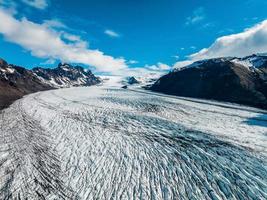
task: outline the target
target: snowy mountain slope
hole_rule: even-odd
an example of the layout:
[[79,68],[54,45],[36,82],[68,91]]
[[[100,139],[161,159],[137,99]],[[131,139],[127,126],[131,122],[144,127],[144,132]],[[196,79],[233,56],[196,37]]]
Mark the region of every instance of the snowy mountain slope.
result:
[[73,66],[69,64],[65,64],[60,63],[57,68],[50,69],[38,68],[33,68],[33,71],[40,80],[56,88],[63,88],[75,86],[89,86],[94,85],[100,82],[98,78],[94,76],[94,75],[90,70],[86,70],[83,68],[79,66]]
[[162,74],[163,73],[156,73],[150,72],[152,73],[148,73],[141,75],[143,76],[134,76],[134,78],[140,83],[137,83],[141,86],[144,86],[153,84],[157,79],[159,79]]
[[263,67],[267,67],[267,56],[265,55],[255,55],[257,54],[249,56],[242,58],[234,58],[231,60],[232,62],[240,64],[252,70],[255,69],[261,68]]
[[230,62],[234,63],[239,64],[249,69],[254,70],[258,68],[267,67],[267,55],[265,54],[255,54],[241,58],[235,57],[225,57],[209,59],[201,60],[195,62],[189,65],[179,68],[175,68],[174,71],[179,71],[185,69],[194,67],[198,67],[206,63],[212,62],[217,63]]
[[264,111],[237,105],[187,99],[141,91],[125,90],[104,85],[98,86],[54,90],[29,95],[18,101],[0,114],[0,149],[1,167],[0,198],[42,199],[182,199],[267,199],[267,142],[266,138],[267,126],[267,118]]

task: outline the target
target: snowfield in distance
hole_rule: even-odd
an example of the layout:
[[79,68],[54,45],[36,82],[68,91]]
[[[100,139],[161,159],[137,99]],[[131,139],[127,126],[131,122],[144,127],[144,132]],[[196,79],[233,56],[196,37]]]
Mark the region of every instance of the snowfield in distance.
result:
[[154,199],[219,199],[257,199],[262,200],[267,198],[267,114],[261,110],[238,105],[170,96],[150,92],[139,89],[122,89],[111,80],[112,86],[105,84],[98,86],[53,90],[29,95],[17,101],[0,114],[0,199]]

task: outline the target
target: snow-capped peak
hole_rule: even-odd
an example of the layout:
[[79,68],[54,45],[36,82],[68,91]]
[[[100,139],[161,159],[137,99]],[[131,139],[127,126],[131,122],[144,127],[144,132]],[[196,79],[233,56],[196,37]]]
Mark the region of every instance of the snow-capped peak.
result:
[[60,63],[57,68],[51,69],[38,68],[34,68],[33,71],[39,79],[40,79],[50,85],[57,88],[76,86],[87,86],[99,83],[99,79],[94,76],[90,70],[83,70],[85,69],[79,66],[73,66],[69,64],[64,63]]
[[248,69],[259,68],[267,64],[267,56],[265,55],[261,55],[256,54],[242,58],[236,58],[232,60],[232,62],[243,65],[244,66],[248,68]]
[[267,54],[254,54],[252,55],[240,58],[238,57],[225,57],[217,58],[207,59],[196,61],[189,65],[179,68],[175,68],[174,71],[180,71],[185,69],[194,67],[198,67],[204,64],[209,62],[210,64],[211,62],[216,63],[227,62],[227,61],[244,66],[245,67],[248,69],[252,70],[266,66],[267,66]]

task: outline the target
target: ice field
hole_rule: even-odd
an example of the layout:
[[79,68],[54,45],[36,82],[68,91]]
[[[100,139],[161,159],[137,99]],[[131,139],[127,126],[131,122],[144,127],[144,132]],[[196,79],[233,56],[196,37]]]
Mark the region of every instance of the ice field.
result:
[[97,86],[54,90],[32,94],[17,101],[0,114],[0,199],[154,199],[213,199],[259,199],[263,200],[267,198],[267,115],[264,111],[238,105],[170,96],[154,93],[139,89],[122,89],[117,86]]

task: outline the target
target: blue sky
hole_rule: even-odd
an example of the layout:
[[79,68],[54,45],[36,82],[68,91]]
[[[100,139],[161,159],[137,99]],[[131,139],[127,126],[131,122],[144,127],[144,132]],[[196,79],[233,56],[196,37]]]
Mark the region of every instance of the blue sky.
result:
[[[261,23],[267,18],[267,2],[263,0],[234,0],[230,1],[216,0],[185,0],[138,0],[134,1],[122,0],[98,0],[93,1],[77,0],[73,1],[55,0],[0,0],[0,11],[4,13],[2,19],[0,17],[0,56],[9,62],[30,67],[41,65],[51,67],[61,60],[95,67],[96,71],[112,72],[123,69],[137,67],[151,69],[167,70],[177,62],[205,58],[206,54],[192,58],[192,54],[197,53],[204,48],[209,48],[219,37],[245,32],[249,28]],[[49,39],[51,35],[57,35],[70,47],[77,47],[80,54],[91,57],[91,59],[81,58],[72,52],[53,52],[55,47],[41,49],[49,52],[37,52],[41,44],[36,45],[33,41],[40,42],[38,38],[32,37],[31,34],[38,34],[31,30],[35,29],[33,24],[52,32],[49,37],[44,35],[40,40],[48,46],[57,42]],[[8,32],[2,27],[9,27],[8,21],[14,25],[14,31]],[[252,52],[259,50],[263,51],[266,49],[256,47]],[[32,41],[25,42],[28,33]],[[49,41],[43,41],[45,37]],[[110,66],[103,66],[110,63]]]

